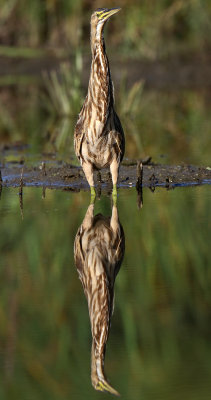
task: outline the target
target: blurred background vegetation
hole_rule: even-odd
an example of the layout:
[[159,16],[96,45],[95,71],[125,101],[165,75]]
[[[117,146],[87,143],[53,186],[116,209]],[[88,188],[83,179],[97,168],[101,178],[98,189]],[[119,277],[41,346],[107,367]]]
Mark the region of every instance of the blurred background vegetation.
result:
[[0,45],[38,48],[47,46],[67,49],[74,52],[80,46],[88,47],[90,12],[99,7],[113,7],[118,6],[122,7],[122,14],[109,23],[108,31],[113,32],[109,37],[109,43],[117,48],[119,53],[132,53],[152,58],[164,55],[176,50],[203,50],[210,46],[211,38],[211,26],[210,22],[211,12],[210,0],[161,0],[157,1],[151,0],[134,1],[124,0],[115,1],[111,0],[104,2],[100,0],[91,1],[87,0],[39,0],[35,1],[31,0],[0,0],[1,9],[0,26]]
[[[208,166],[210,162],[211,137],[210,132],[211,121],[210,106],[210,101],[206,91],[181,90],[176,92],[168,91],[161,92],[156,90],[150,91],[144,90],[143,85],[136,85],[135,95],[130,102],[130,92],[134,91],[134,86],[128,92],[124,87],[120,88],[116,96],[116,107],[121,119],[126,134],[126,157],[133,158],[151,156],[154,162],[169,163],[189,163]],[[83,101],[85,92],[81,90],[81,97],[75,91],[75,97],[71,97],[69,102],[66,97],[61,99],[55,95],[52,104],[50,96],[39,87],[25,85],[11,88],[7,91],[3,91],[0,97],[0,147],[2,151],[2,158],[6,161],[12,158],[11,151],[17,162],[22,156],[27,161],[29,155],[35,154],[39,158],[45,153],[49,153],[68,162],[74,160],[73,139],[74,127],[81,102]],[[68,111],[73,113],[65,117],[58,115],[54,107],[58,107],[63,99]],[[21,155],[18,153],[14,156],[14,150],[23,149]],[[63,91],[64,87],[59,86],[59,91]],[[70,86],[70,91],[74,90],[74,86]]]
[[[211,5],[209,0],[152,0],[134,1],[121,0],[117,3],[110,1],[67,0],[0,0],[0,148],[3,149],[15,143],[27,145],[35,152],[46,151],[60,153],[64,158],[73,153],[73,132],[78,113],[85,97],[91,60],[89,42],[91,12],[98,7],[122,7],[121,12],[107,24],[105,32],[108,55],[111,60],[111,71],[115,86],[116,108],[121,118],[126,135],[126,157],[130,158],[152,156],[155,162],[176,162],[209,163],[209,149],[211,145],[210,128],[211,121],[210,110],[211,103],[209,74],[211,39]],[[206,65],[206,72],[201,66]]]

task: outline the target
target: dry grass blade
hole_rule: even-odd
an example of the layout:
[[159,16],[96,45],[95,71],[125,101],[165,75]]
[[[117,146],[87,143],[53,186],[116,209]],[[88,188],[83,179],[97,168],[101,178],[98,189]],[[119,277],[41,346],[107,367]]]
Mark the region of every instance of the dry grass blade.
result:
[[55,114],[61,116],[71,116],[75,114],[80,109],[82,96],[80,84],[80,77],[82,69],[82,65],[81,56],[79,52],[75,58],[75,62],[73,66],[68,62],[62,62],[58,71],[53,70],[48,73],[43,71],[43,79],[47,93],[44,101],[46,106],[51,114]]

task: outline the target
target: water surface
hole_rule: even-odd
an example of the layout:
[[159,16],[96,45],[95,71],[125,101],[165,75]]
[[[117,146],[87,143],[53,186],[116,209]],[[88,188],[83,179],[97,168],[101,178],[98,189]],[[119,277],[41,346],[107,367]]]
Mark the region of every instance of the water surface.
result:
[[[120,393],[124,399],[203,399],[210,399],[211,360],[210,327],[211,308],[210,281],[210,220],[211,198],[210,186],[201,186],[168,190],[156,188],[154,194],[148,189],[143,190],[143,208],[138,210],[135,188],[119,190],[118,205],[119,218],[125,232],[125,253],[121,268],[115,282],[115,307],[105,359],[105,370],[109,381]],[[53,399],[82,398],[95,399],[106,398],[105,394],[96,392],[91,386],[90,371],[91,332],[87,304],[74,263],[73,245],[77,230],[83,220],[89,204],[89,192],[74,193],[56,190],[46,190],[44,197],[42,189],[23,187],[23,210],[20,209],[20,201],[17,188],[3,188],[0,203],[1,222],[0,227],[1,245],[0,276],[0,333],[1,337],[0,354],[0,397],[12,399]],[[111,216],[111,198],[105,196],[95,202],[95,213]]]

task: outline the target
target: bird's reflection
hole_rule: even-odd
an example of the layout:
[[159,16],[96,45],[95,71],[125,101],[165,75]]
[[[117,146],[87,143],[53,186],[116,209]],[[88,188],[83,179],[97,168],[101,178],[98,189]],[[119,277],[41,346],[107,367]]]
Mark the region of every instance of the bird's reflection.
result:
[[91,365],[91,378],[92,384],[96,390],[105,391],[118,395],[118,393],[107,381],[104,371],[104,363],[106,344],[108,337],[114,305],[114,282],[121,265],[124,255],[125,243],[124,232],[119,220],[117,207],[113,204],[111,217],[106,217],[101,214],[94,215],[94,204],[90,204],[83,221],[77,232],[74,245],[74,252],[75,262],[80,279],[82,283],[85,295],[87,299],[91,326],[92,336]]

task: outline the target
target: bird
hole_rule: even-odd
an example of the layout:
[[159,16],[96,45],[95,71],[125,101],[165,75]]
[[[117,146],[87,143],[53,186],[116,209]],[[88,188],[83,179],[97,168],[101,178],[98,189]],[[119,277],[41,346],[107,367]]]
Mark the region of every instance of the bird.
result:
[[85,295],[87,299],[92,336],[91,365],[91,379],[93,387],[97,390],[111,393],[118,396],[120,394],[109,384],[105,375],[104,366],[105,353],[111,322],[111,318],[114,308],[114,284],[123,260],[125,248],[125,238],[123,228],[119,220],[117,207],[113,202],[112,213],[111,217],[106,217],[101,214],[94,215],[94,203],[90,203],[85,216],[76,234],[74,244],[74,258],[79,278],[82,284]]
[[114,8],[110,9],[104,8],[100,8],[93,12],[91,16],[91,33],[90,37],[92,58],[90,75],[87,94],[76,123],[74,134],[74,146],[76,155],[80,162],[91,190],[91,196],[95,197],[94,178],[93,171],[103,169],[101,168],[110,167],[113,186],[113,196],[117,197],[117,182],[120,163],[123,159],[125,148],[125,143],[124,132],[119,118],[114,108],[114,88],[110,71],[108,58],[106,52],[104,37],[104,29],[106,21],[113,15],[120,11],[120,8]]

